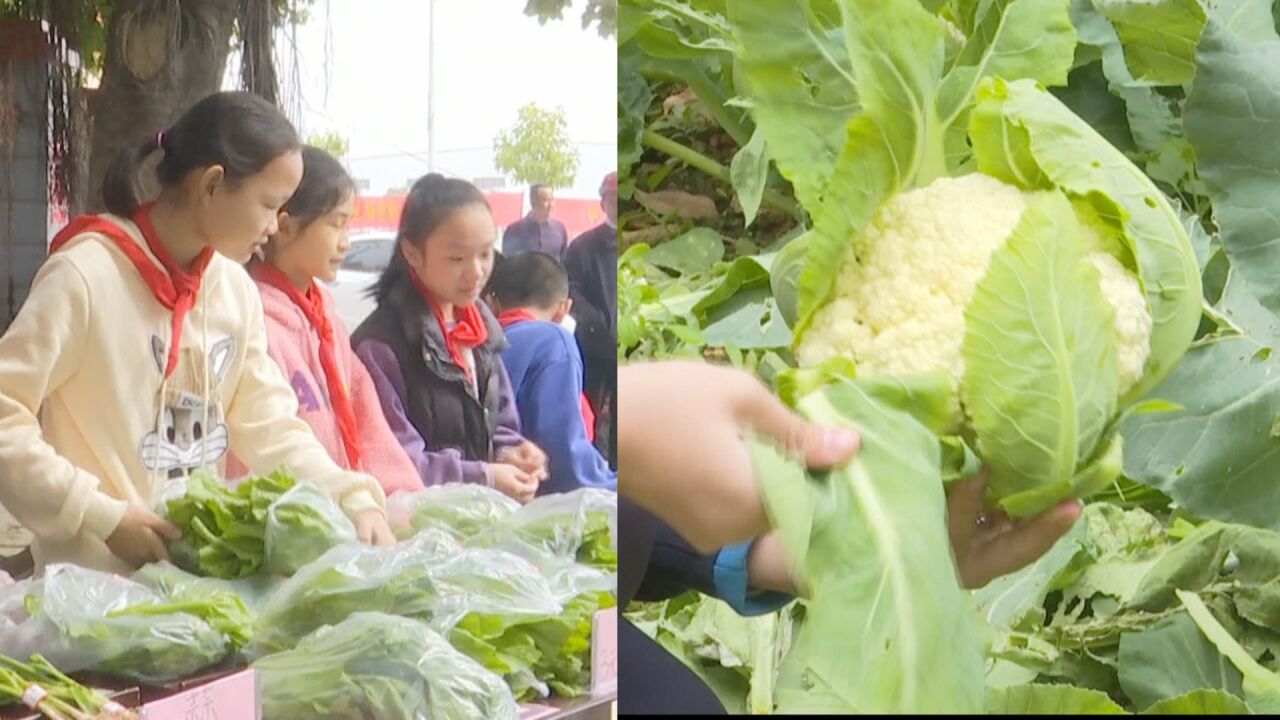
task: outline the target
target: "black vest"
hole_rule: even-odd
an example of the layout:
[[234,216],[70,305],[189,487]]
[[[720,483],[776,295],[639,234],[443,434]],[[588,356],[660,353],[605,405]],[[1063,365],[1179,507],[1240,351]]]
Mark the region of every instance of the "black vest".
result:
[[410,420],[426,442],[428,450],[435,452],[451,448],[460,451],[464,460],[491,462],[500,396],[500,368],[497,353],[508,347],[500,325],[483,301],[477,303],[488,332],[487,342],[473,349],[478,395],[474,395],[464,373],[451,359],[441,330],[433,312],[407,278],[403,278],[352,335],[353,346],[370,339],[381,342],[391,348],[398,360],[406,391],[403,401]]

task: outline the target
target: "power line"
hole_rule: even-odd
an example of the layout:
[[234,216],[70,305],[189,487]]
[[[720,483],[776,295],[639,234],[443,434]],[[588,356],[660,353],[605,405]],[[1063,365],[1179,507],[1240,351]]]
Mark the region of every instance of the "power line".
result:
[[[411,156],[419,160],[418,154],[424,152],[420,150],[356,156],[346,156],[347,161],[384,159],[405,156]],[[445,149],[437,149],[433,152],[437,155],[451,153],[486,151],[493,150],[491,145]],[[611,147],[614,143],[576,143],[580,146],[599,147]]]

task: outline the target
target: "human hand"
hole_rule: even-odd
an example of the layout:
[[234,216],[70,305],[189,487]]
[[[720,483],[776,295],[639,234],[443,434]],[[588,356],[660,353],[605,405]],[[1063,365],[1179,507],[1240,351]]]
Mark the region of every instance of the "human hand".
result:
[[385,515],[381,511],[372,509],[359,512],[354,519],[358,538],[360,542],[376,546],[389,546],[395,544],[396,540],[391,530]]
[[165,540],[179,540],[183,535],[177,526],[161,517],[145,506],[135,502],[130,502],[120,522],[106,541],[107,546],[115,556],[136,567],[155,562],[170,560]]
[[489,465],[493,473],[495,488],[501,492],[523,504],[530,502],[536,494],[538,486],[538,481],[533,475],[514,465],[503,463],[493,463]]
[[753,375],[737,369],[691,361],[664,361],[628,365],[618,368],[618,419],[619,491],[667,523],[699,551],[706,552],[764,535],[769,527],[745,435],[754,434],[777,443],[786,454],[816,469],[832,468],[850,460],[860,447],[856,430],[812,425],[788,409]]
[[977,475],[954,484],[947,500],[948,529],[962,585],[970,589],[980,588],[999,576],[1017,571],[1041,557],[1071,528],[1082,512],[1079,500],[1065,500],[1038,515],[1014,521],[999,509],[985,508],[984,495],[989,471],[985,469]]
[[539,482],[547,479],[547,465],[548,459],[544,451],[530,441],[526,440],[517,446],[504,448],[497,453],[497,461],[515,466],[531,475]]

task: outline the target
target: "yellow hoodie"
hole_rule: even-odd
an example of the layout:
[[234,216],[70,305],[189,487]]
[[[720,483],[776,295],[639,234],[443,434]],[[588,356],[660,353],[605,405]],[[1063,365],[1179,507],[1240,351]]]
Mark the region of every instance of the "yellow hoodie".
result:
[[[0,502],[35,535],[33,550],[38,573],[49,563],[70,562],[106,571],[127,572],[132,569],[111,554],[104,541],[118,526],[129,500],[154,508],[167,483],[204,466],[222,473],[230,449],[255,473],[266,473],[282,466],[325,489],[349,515],[385,506],[384,492],[372,476],[344,470],[335,464],[298,413],[296,394],[268,353],[261,301],[256,285],[242,267],[216,253],[207,267],[194,307],[185,319],[176,371],[164,381],[173,315],[156,300],[133,264],[110,239],[88,231],[72,238],[47,260],[36,275],[28,299],[0,342]],[[160,267],[133,221],[116,216],[105,216],[125,229],[150,260]]]

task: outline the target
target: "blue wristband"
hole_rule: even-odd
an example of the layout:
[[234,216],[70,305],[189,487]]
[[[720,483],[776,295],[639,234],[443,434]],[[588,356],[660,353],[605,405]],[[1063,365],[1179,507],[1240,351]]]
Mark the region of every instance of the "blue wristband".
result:
[[717,596],[731,606],[741,616],[753,616],[767,614],[788,605],[795,598],[789,594],[775,591],[748,592],[748,579],[747,558],[755,540],[753,540],[745,543],[725,547],[717,553],[714,564],[713,580]]

